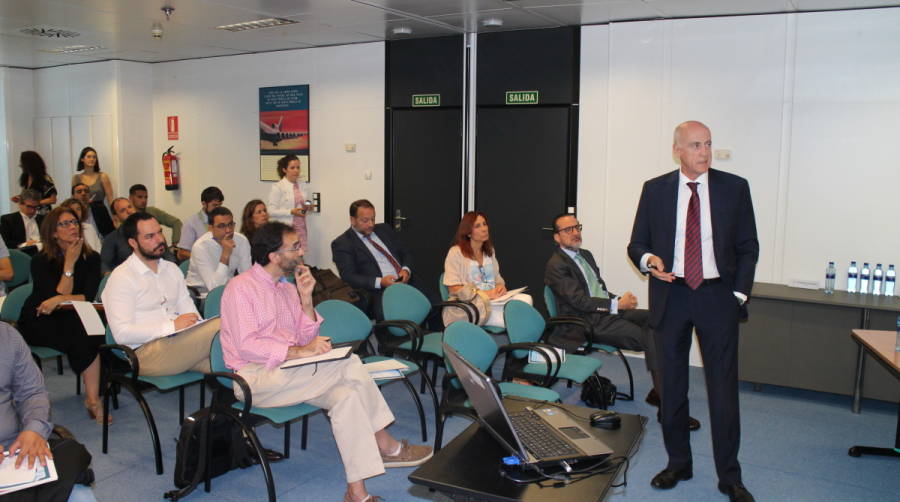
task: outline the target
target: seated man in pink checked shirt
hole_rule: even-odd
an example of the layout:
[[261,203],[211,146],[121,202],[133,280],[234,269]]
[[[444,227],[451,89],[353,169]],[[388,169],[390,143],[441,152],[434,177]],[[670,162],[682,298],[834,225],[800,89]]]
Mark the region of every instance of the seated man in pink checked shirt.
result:
[[[355,354],[346,359],[283,369],[278,366],[286,360],[314,356],[331,350],[329,339],[318,335],[322,319],[313,308],[312,293],[315,282],[309,270],[302,262],[303,251],[297,234],[291,226],[278,222],[270,222],[257,230],[251,243],[252,267],[228,282],[222,297],[221,339],[225,363],[247,381],[252,391],[254,405],[264,407],[281,407],[305,402],[327,410],[345,469],[348,485],[344,502],[374,502],[382,499],[367,493],[363,480],[383,473],[386,467],[418,466],[432,456],[432,448],[395,440],[384,428],[395,420],[378,388]],[[285,279],[291,274],[295,277],[296,286]],[[243,399],[241,391],[235,386],[236,398]]]

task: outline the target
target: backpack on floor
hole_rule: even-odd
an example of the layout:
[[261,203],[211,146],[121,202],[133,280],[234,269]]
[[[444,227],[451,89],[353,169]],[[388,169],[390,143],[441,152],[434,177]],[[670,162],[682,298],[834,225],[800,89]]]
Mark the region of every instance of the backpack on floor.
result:
[[582,384],[581,399],[587,406],[594,408],[606,409],[615,404],[617,392],[616,386],[607,378],[594,373]]
[[308,266],[313,277],[316,281],[313,292],[313,304],[317,305],[323,301],[331,299],[342,300],[362,308],[361,303],[361,298],[357,292],[348,284],[341,279],[328,268],[322,269],[312,266]]
[[[243,436],[241,427],[237,421],[227,415],[213,412],[208,407],[197,411],[185,419],[181,427],[176,449],[176,463],[174,473],[174,485],[180,489],[167,492],[165,498],[176,501],[192,492],[201,481],[203,481],[208,467],[210,472],[210,477],[216,477],[234,469],[247,467],[253,465],[254,453]],[[209,466],[206,465],[205,450],[205,433],[209,427],[209,439],[211,443],[211,457]]]

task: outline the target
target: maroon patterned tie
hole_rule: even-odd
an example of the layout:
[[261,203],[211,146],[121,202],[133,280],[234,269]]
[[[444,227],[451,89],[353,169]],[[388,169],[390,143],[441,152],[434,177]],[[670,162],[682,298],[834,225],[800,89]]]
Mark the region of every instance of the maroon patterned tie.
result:
[[691,195],[688,206],[685,233],[684,266],[684,278],[686,283],[690,288],[695,290],[700,286],[703,281],[703,272],[701,238],[700,207],[699,196],[697,190],[698,182],[689,182],[687,184],[691,191]]
[[372,239],[371,234],[367,235],[366,234],[366,238],[374,248],[387,258],[398,274],[401,272],[401,266],[392,255],[375,241]]

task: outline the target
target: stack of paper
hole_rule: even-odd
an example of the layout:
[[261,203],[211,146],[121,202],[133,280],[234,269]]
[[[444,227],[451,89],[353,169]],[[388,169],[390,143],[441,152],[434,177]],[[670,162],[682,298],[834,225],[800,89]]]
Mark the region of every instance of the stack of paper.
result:
[[398,361],[390,359],[365,364],[364,366],[367,370],[373,379],[398,379],[403,377],[402,371],[407,369],[406,365]]
[[0,465],[0,496],[10,493],[57,480],[58,478],[54,463],[52,459],[47,459],[47,465],[43,466],[36,461],[33,469],[27,469],[27,459],[24,459],[19,469],[15,469],[15,462],[18,455],[14,455],[9,457],[5,457]]

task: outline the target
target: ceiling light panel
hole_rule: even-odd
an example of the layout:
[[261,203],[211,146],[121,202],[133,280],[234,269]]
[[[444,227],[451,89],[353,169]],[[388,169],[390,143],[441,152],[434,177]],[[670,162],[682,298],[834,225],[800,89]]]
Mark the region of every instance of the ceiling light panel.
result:
[[267,18],[258,20],[241,22],[232,24],[217,26],[216,29],[224,30],[234,32],[239,32],[243,31],[282,26],[299,23],[298,21],[282,18]]

